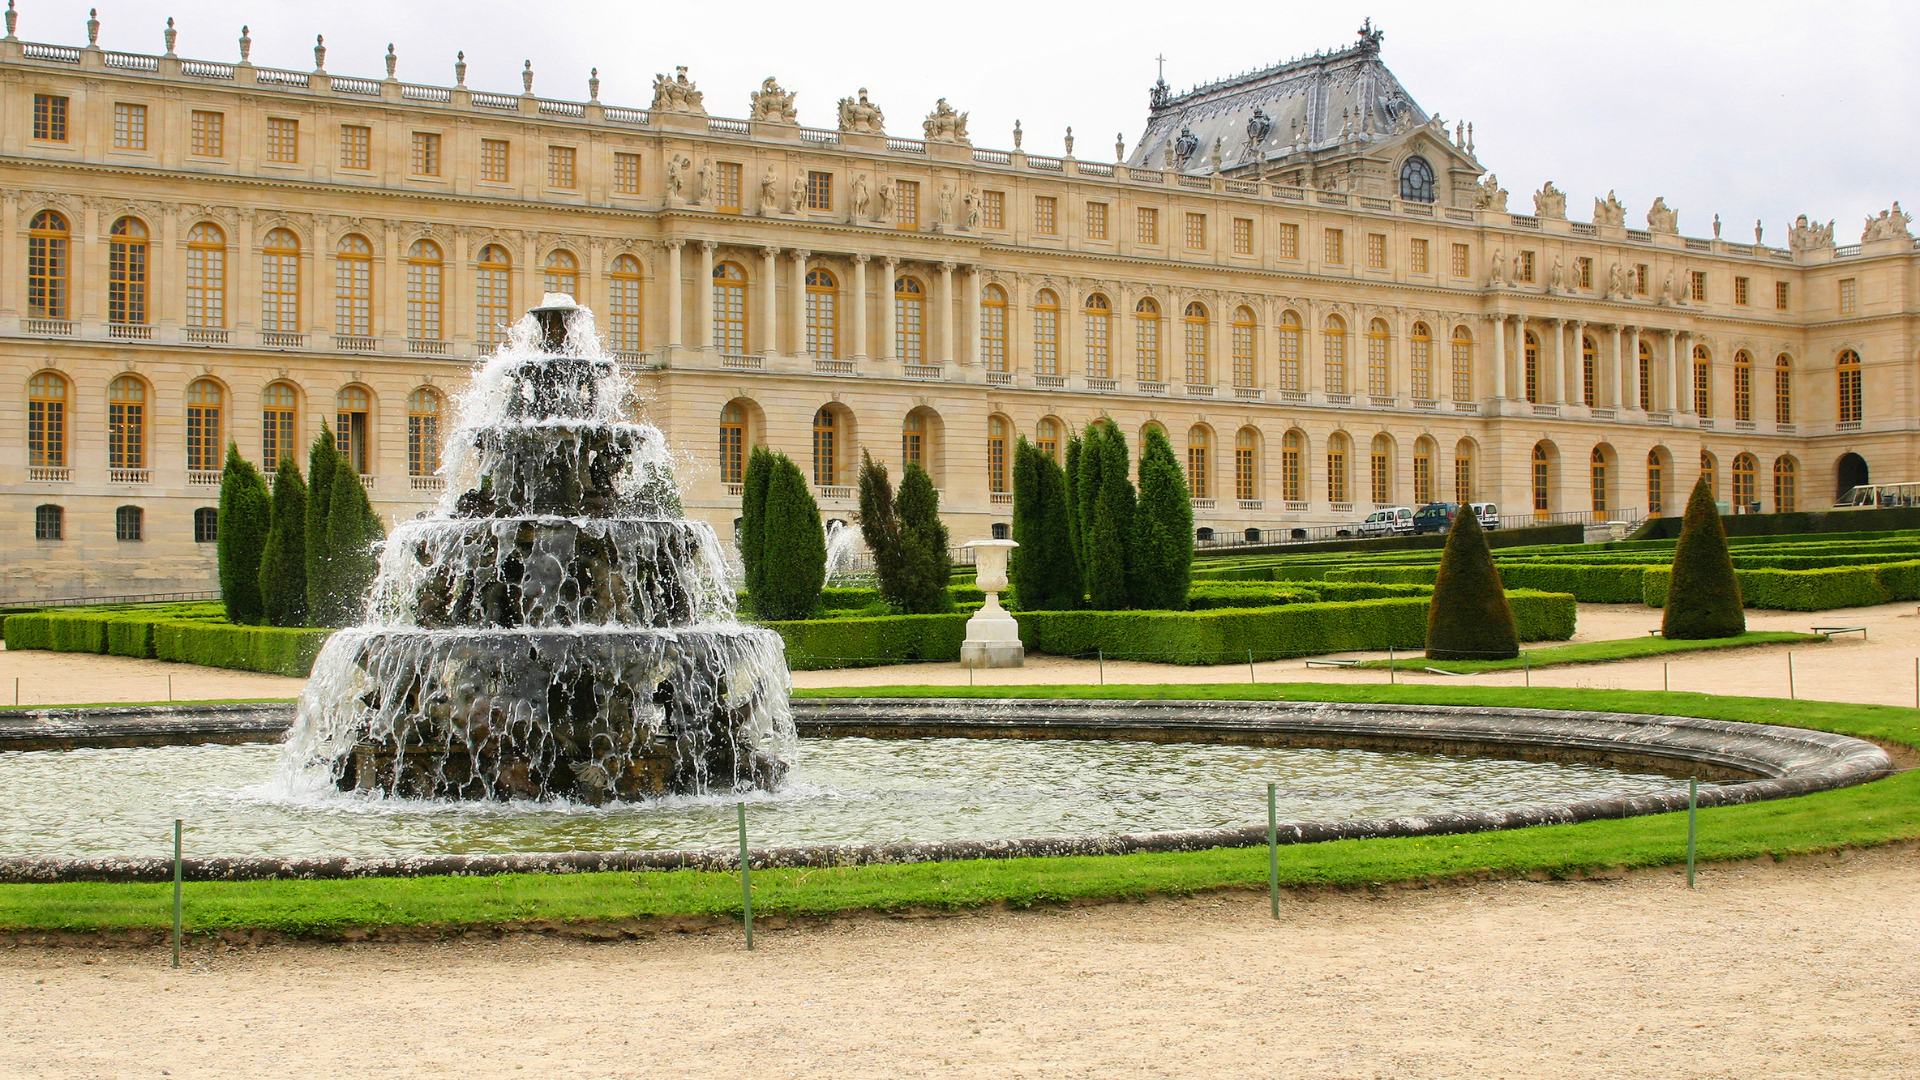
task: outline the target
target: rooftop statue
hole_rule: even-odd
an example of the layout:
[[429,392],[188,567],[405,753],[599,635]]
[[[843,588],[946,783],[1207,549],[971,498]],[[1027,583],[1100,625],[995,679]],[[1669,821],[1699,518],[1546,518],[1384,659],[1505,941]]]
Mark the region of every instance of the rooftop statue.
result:
[[1180,165],[1184,167],[1198,150],[1199,141],[1190,128],[1183,128],[1174,145],[1175,151]]
[[1649,231],[1670,234],[1678,234],[1678,213],[1666,205],[1663,197],[1656,197],[1647,214],[1647,222]]
[[844,133],[884,135],[884,116],[881,109],[869,101],[867,91],[864,87],[859,89],[857,98],[842,98],[838,104],[839,116],[838,130]]
[[1605,202],[1596,197],[1592,221],[1597,226],[1625,227],[1626,209],[1618,199],[1614,191],[1610,190]]
[[924,137],[926,141],[970,145],[967,129],[968,113],[955,111],[943,96],[937,100],[935,108],[923,121]]
[[1489,173],[1479,186],[1480,190],[1478,196],[1479,208],[1502,212],[1508,210],[1508,191],[1498,185],[1496,174]]
[[1789,246],[1792,251],[1808,251],[1834,247],[1833,233],[1834,225],[1831,221],[1824,225],[1809,222],[1808,216],[1803,214],[1798,216],[1795,223],[1789,231]]
[[750,94],[751,108],[750,119],[757,122],[790,125],[797,125],[797,112],[794,102],[796,92],[784,91],[773,76],[769,76],[763,82],[761,89]]
[[1545,183],[1544,187],[1534,194],[1535,216],[1543,218],[1566,219],[1566,195],[1549,180]]
[[673,80],[657,73],[654,85],[654,98],[649,110],[657,112],[705,115],[702,92],[687,77],[688,67],[678,66]]
[[1870,242],[1880,240],[1911,239],[1909,225],[1913,219],[1911,215],[1905,214],[1896,200],[1889,211],[1881,211],[1878,216],[1867,218],[1861,242]]
[[1247,136],[1250,144],[1257,145],[1265,140],[1272,130],[1273,122],[1262,106],[1256,105],[1247,124]]

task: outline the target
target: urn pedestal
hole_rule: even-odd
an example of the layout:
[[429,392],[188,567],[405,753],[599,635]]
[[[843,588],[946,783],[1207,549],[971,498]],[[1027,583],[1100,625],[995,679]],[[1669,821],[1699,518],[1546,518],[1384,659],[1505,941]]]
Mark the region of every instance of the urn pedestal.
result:
[[970,668],[1007,668],[1024,666],[1024,650],[1017,622],[999,603],[998,595],[1007,586],[1007,563],[1010,551],[1019,545],[1012,540],[980,540],[964,545],[976,551],[976,583],[986,595],[983,607],[966,623],[966,635],[961,648],[961,664]]

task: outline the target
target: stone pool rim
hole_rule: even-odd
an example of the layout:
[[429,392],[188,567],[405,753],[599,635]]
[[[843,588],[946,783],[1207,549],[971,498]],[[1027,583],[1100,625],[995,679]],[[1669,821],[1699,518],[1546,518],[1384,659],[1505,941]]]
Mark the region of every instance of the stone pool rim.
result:
[[[1639,713],[1446,705],[1279,701],[908,698],[806,698],[793,700],[796,725],[804,736],[1106,739],[1355,748],[1656,766],[1662,771],[1735,781],[1700,789],[1699,806],[1712,807],[1779,799],[1869,782],[1893,771],[1887,752],[1865,740],[1815,729]],[[739,868],[738,850],[712,849],[324,858],[215,857],[183,860],[187,880],[315,879],[672,870],[734,871]],[[292,721],[292,703],[25,709],[0,714],[0,751],[274,741]],[[859,844],[817,844],[751,849],[755,869],[916,863],[978,859],[1164,853],[1265,845],[1266,826],[1086,836]],[[1551,806],[1326,823],[1282,823],[1279,843],[1460,834],[1646,815],[1685,809],[1686,793],[1604,797]],[[166,858],[0,857],[0,883],[169,881],[174,865]]]

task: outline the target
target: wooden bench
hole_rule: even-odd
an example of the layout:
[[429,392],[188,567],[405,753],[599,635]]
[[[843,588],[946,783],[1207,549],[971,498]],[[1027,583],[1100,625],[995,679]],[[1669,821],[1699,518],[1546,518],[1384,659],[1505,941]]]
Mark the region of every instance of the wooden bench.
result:
[[1361,661],[1353,660],[1309,660],[1304,663],[1306,668],[1321,667],[1345,668],[1357,666]]
[[1826,635],[1830,637],[1838,634],[1858,632],[1862,635],[1863,641],[1868,639],[1868,628],[1864,626],[1815,626],[1811,628],[1813,633]]

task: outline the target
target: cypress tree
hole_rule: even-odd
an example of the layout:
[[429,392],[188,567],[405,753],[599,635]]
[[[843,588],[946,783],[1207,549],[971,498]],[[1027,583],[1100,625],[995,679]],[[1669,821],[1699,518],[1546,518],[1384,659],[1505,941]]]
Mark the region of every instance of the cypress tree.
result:
[[863,450],[859,486],[859,523],[863,539],[874,561],[879,590],[883,601],[903,611],[907,609],[901,547],[901,525],[889,476],[884,463],[875,461]]
[[1134,520],[1131,554],[1135,586],[1134,603],[1138,608],[1160,610],[1186,610],[1190,580],[1194,533],[1191,497],[1183,471],[1163,430],[1150,426],[1143,440],[1140,459],[1140,497]]
[[1104,459],[1102,448],[1102,433],[1105,427],[1097,422],[1087,427],[1081,440],[1081,450],[1076,470],[1074,514],[1079,560],[1088,594],[1093,594],[1095,574],[1092,539],[1097,500],[1101,487],[1101,476]]
[[938,493],[928,473],[918,463],[908,462],[895,502],[899,526],[900,602],[906,614],[934,614],[954,611],[954,602],[948,587],[952,576],[949,533],[938,514]]
[[1743,601],[1738,580],[1731,559],[1721,518],[1711,492],[1702,477],[1690,495],[1674,555],[1662,626],[1663,637],[1676,640],[1696,640],[1736,636],[1745,632]]
[[327,515],[332,496],[334,475],[338,467],[340,456],[331,431],[323,420],[321,431],[310,448],[307,479],[308,489],[305,526],[305,579],[307,590],[306,612],[312,625],[323,626],[334,625],[328,614],[333,607],[329,581],[328,530]]
[[1476,514],[1464,504],[1456,515],[1444,549],[1429,610],[1426,647],[1427,658],[1439,660],[1476,660],[1509,659],[1518,656],[1517,632],[1505,590]]
[[797,465],[783,454],[775,454],[770,471],[765,502],[762,560],[763,564],[761,592],[754,597],[755,614],[770,621],[809,618],[818,606],[825,577],[826,539],[817,504],[806,478]]
[[1064,495],[1066,512],[1066,531],[1075,569],[1075,583],[1080,600],[1084,598],[1084,547],[1081,532],[1081,519],[1079,489],[1079,467],[1084,444],[1078,435],[1071,435],[1067,444],[1063,474]]
[[363,619],[366,597],[378,572],[378,560],[373,546],[384,537],[384,531],[370,503],[357,473],[349,464],[342,462],[334,471],[332,492],[327,513],[329,564],[328,576],[329,604],[322,614],[327,617],[323,625],[342,626],[354,625]]
[[743,477],[743,500],[738,542],[744,573],[744,582],[750,601],[760,592],[764,571],[762,552],[764,548],[766,499],[774,457],[772,451],[757,445],[751,452]]
[[229,621],[241,624],[262,623],[263,615],[260,581],[260,567],[270,525],[271,507],[265,483],[256,469],[240,455],[236,443],[230,442],[221,478],[216,545],[221,592]]
[[1010,564],[1010,578],[1019,607],[1031,611],[1069,610],[1080,606],[1084,590],[1070,523],[1076,515],[1067,498],[1066,474],[1053,458],[1022,438],[1016,451],[1015,498],[1012,538],[1022,545],[1011,553],[1016,561]]
[[1128,456],[1125,436],[1109,423],[1098,438],[1098,486],[1091,494],[1089,515],[1083,519],[1088,551],[1086,574],[1089,606],[1099,609],[1122,609],[1128,607],[1138,590],[1134,587],[1135,573],[1130,557],[1136,502],[1135,490],[1129,477]]
[[259,581],[265,619],[271,626],[295,627],[306,625],[307,609],[305,554],[305,529],[308,489],[292,456],[286,456],[278,463],[273,486],[271,524],[262,558]]
[[1044,547],[1045,541],[1039,537],[1039,522],[1046,513],[1041,487],[1038,450],[1022,435],[1016,439],[1012,475],[1012,492],[1013,502],[1010,538],[1020,545],[1008,552],[1008,577],[1010,590],[1016,597],[1025,596],[1024,611],[1053,610],[1041,602],[1049,590],[1042,580],[1046,571],[1043,560],[1035,558],[1041,554],[1035,547]]

